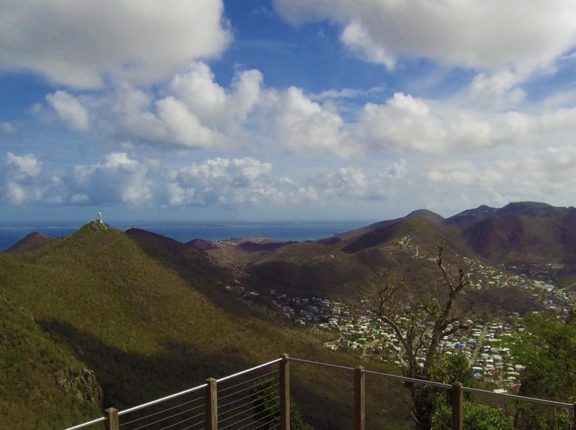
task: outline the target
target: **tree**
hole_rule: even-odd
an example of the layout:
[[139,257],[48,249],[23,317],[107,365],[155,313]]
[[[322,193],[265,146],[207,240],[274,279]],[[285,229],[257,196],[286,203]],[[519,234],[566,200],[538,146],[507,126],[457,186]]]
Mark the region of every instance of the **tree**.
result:
[[[548,316],[530,315],[525,320],[526,330],[516,336],[511,345],[511,351],[518,361],[526,366],[520,378],[521,384],[519,395],[562,401],[572,403],[576,401],[576,322],[572,317],[564,322]],[[547,429],[568,428],[572,424],[569,410],[518,402],[515,420],[515,428],[524,429]]]
[[[463,268],[450,269],[445,266],[443,258],[443,247],[439,246],[435,262],[440,274],[440,278],[434,288],[429,288],[418,294],[407,294],[405,280],[397,273],[391,273],[376,281],[372,282],[362,301],[368,311],[378,318],[390,328],[401,347],[400,360],[403,374],[411,378],[430,379],[432,367],[439,356],[441,341],[444,337],[449,336],[462,327],[460,323],[462,316],[457,314],[456,301],[469,282],[467,275]],[[422,384],[408,383],[413,404],[413,413],[416,423],[416,429],[421,430],[431,429],[436,395],[434,390]]]
[[[512,419],[506,415],[503,411],[498,408],[469,401],[465,401],[464,406],[464,428],[468,430],[512,430]],[[432,366],[430,373],[431,379],[448,384],[458,381],[462,383],[466,386],[470,386],[474,384],[473,374],[466,357],[462,354],[454,354],[438,360],[436,364]],[[432,428],[435,430],[450,430],[452,426],[451,422],[452,408],[445,396],[438,393],[434,406],[434,413],[432,419]],[[465,393],[465,398],[469,400],[468,396]]]
[[[464,428],[467,430],[513,430],[513,423],[511,417],[506,416],[506,414],[498,408],[473,402],[465,402],[464,407]],[[433,419],[433,430],[449,430],[452,428],[451,421],[451,409],[446,403],[437,405]]]
[[[268,429],[277,428],[278,424],[275,420],[270,421],[270,415],[275,416],[280,416],[280,394],[277,386],[273,383],[268,382],[259,384],[256,391],[257,395],[254,402],[255,408],[255,417],[258,419],[268,419],[269,423],[257,428]],[[293,398],[290,398],[290,415],[291,429],[296,430],[313,430],[313,427],[306,423],[302,415]]]

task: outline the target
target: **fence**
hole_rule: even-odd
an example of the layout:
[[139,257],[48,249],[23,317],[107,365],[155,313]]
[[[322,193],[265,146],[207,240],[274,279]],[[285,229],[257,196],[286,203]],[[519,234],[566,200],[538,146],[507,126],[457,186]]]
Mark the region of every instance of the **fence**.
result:
[[498,393],[464,386],[458,382],[447,384],[368,370],[362,367],[352,367],[284,356],[283,357],[219,379],[208,378],[205,384],[159,399],[121,411],[114,408],[107,409],[103,417],[71,427],[65,430],[89,429],[94,430],[236,430],[290,430],[290,363],[339,369],[350,371],[354,384],[352,404],[354,413],[354,430],[366,430],[366,376],[391,379],[405,383],[422,384],[448,390],[451,407],[451,426],[453,430],[463,430],[464,408],[464,393],[468,392],[488,398],[496,398],[531,403],[563,409],[572,414],[571,429],[576,429],[576,404],[534,398],[505,393]]

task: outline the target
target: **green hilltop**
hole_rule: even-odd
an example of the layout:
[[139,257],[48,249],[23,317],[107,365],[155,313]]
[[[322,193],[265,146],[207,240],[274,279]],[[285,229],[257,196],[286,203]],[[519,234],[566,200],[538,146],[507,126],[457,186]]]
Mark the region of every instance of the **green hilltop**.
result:
[[[275,322],[262,307],[225,293],[223,285],[231,279],[228,271],[211,264],[205,255],[187,246],[153,234],[136,230],[124,233],[98,223],[90,223],[71,236],[60,240],[49,241],[28,251],[0,254],[0,423],[0,428],[60,428],[98,417],[104,407],[125,408],[202,383],[207,376],[219,377],[276,357],[283,353],[334,362],[356,363],[350,356],[331,352],[321,347],[324,334],[311,330],[297,330]],[[322,370],[301,368],[298,372],[302,382],[294,386],[306,418],[318,428],[329,428],[350,419],[344,412],[349,401],[351,381],[337,381]],[[320,406],[328,402],[336,413],[323,418]],[[388,419],[404,419],[402,412],[392,412]],[[395,397],[402,397],[401,390]]]

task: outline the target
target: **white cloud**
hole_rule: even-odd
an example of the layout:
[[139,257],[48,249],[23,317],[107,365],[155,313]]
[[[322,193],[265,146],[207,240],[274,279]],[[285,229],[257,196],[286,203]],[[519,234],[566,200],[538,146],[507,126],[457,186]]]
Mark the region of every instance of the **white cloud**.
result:
[[248,141],[244,124],[260,100],[262,76],[258,70],[237,70],[229,89],[220,86],[216,81],[209,67],[203,62],[192,62],[186,72],[177,74],[159,89],[160,96],[156,96],[151,92],[126,83],[116,85],[111,91],[101,95],[83,96],[90,110],[89,114],[97,126],[95,132],[101,137],[105,137],[124,142],[143,143],[193,149],[227,149],[240,147]]
[[295,200],[325,203],[336,200],[358,198],[362,199],[367,198],[367,194],[371,192],[367,177],[362,169],[354,167],[348,168],[341,168],[334,171],[318,175],[308,180],[306,184],[298,188]]
[[282,198],[270,175],[272,168],[271,164],[247,157],[239,159],[216,158],[193,164],[177,170],[173,174],[168,186],[169,204],[174,205],[185,205],[196,206],[257,204],[276,201]]
[[394,69],[396,62],[396,58],[390,53],[389,53],[384,45],[380,45],[377,41],[375,41],[367,29],[358,21],[352,21],[346,25],[341,34],[341,39],[344,43],[351,51],[359,54],[365,56],[368,61],[384,65],[389,69]]
[[18,130],[17,129],[15,125],[13,123],[9,122],[4,122],[0,123],[0,131],[7,134],[14,133]]
[[90,120],[88,111],[76,97],[64,91],[55,91],[57,92],[47,95],[46,98],[47,102],[55,111],[60,119],[66,123],[71,129],[79,131],[87,131],[90,127]]
[[150,202],[153,196],[153,185],[149,176],[149,166],[145,163],[132,159],[125,153],[111,153],[106,155],[104,161],[93,165],[83,165],[75,166],[71,175],[64,178],[70,197],[70,202],[95,205],[102,204],[108,205],[115,204],[121,204],[140,205]]
[[326,90],[321,92],[317,94],[310,94],[309,96],[311,100],[317,101],[321,101],[337,99],[351,99],[365,97],[375,95],[383,92],[385,87],[374,87],[366,90],[352,88],[334,89]]
[[405,163],[400,161],[387,170],[387,174],[375,173],[370,174],[358,167],[344,167],[309,177],[295,175],[291,177],[279,177],[274,173],[272,164],[249,158],[233,159],[217,158],[193,164],[175,171],[167,185],[169,204],[178,206],[182,205],[195,206],[219,206],[223,205],[240,206],[250,205],[255,206],[297,207],[301,205],[323,205],[343,203],[349,204],[354,201],[384,199],[391,195],[395,179],[405,174],[406,170]]
[[44,188],[38,178],[42,170],[42,163],[32,154],[18,155],[8,152],[0,164],[0,197],[10,205],[20,206],[26,203],[38,201],[42,196]]
[[[520,144],[532,131],[538,135],[545,124],[554,122],[555,113],[551,118],[548,114],[530,116],[512,111],[500,113],[495,113],[472,109],[437,101],[423,99],[397,92],[383,105],[369,103],[365,105],[357,127],[357,132],[365,135],[374,150],[378,151],[387,149],[408,150],[426,153],[442,153],[455,150],[466,152],[502,145]],[[560,127],[566,125],[562,118],[555,126]]]
[[220,126],[231,121],[243,121],[259,99],[262,74],[256,70],[240,71],[236,73],[232,83],[232,88],[229,92],[215,82],[213,73],[205,63],[196,62],[191,65],[186,73],[174,75],[169,85],[169,90],[173,96],[179,99],[203,122],[212,126]]
[[156,102],[156,106],[158,117],[166,133],[164,137],[165,141],[174,144],[196,148],[207,148],[214,145],[218,139],[218,134],[209,128],[203,125],[197,117],[187,107],[183,102],[173,97],[168,97]]
[[20,155],[16,155],[10,152],[8,152],[5,157],[5,163],[8,170],[9,168],[16,179],[23,179],[37,176],[42,170],[42,163],[32,154]]
[[295,87],[291,87],[284,91],[271,91],[267,94],[262,113],[263,127],[269,135],[273,143],[278,144],[280,148],[289,152],[300,153],[331,153],[341,156],[348,156],[353,155],[360,150],[351,133],[347,130],[343,118],[334,110],[313,101],[300,89]]
[[11,70],[28,70],[42,74],[54,83],[79,88],[90,88],[101,87],[108,76],[128,82],[149,83],[163,80],[193,59],[216,57],[224,50],[230,39],[230,34],[223,23],[223,5],[221,0],[171,0],[160,2],[153,0],[85,0],[81,2],[71,2],[67,0],[0,0],[0,68]]
[[502,151],[496,155],[479,157],[472,163],[464,159],[457,157],[447,161],[440,161],[428,166],[426,176],[431,185],[437,184],[447,193],[466,193],[477,201],[487,203],[494,202],[499,204],[519,200],[537,200],[562,205],[572,204],[570,197],[576,184],[576,178],[573,173],[573,167],[576,160],[576,149],[570,146],[554,146],[540,148],[536,147],[527,150],[521,154]]
[[512,0],[504,2],[497,0],[451,0],[439,1],[417,0],[360,0],[352,2],[345,0],[274,0],[275,8],[285,20],[297,24],[322,20],[327,20],[339,25],[342,31],[341,38],[344,44],[354,51],[359,52],[369,61],[380,63],[392,69],[398,57],[429,58],[448,65],[494,71],[510,69],[528,71],[547,66],[576,45],[576,4],[560,0],[541,1],[537,0]]

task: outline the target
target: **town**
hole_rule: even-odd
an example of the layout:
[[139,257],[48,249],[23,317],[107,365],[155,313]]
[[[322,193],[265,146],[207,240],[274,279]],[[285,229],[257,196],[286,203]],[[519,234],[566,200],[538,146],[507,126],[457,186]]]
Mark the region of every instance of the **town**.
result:
[[[272,288],[262,295],[255,291],[247,291],[239,285],[225,287],[227,291],[251,300],[258,299],[267,304],[282,317],[299,326],[315,326],[333,333],[335,338],[323,345],[332,350],[346,350],[368,360],[386,361],[402,366],[403,350],[400,342],[389,325],[365,308],[317,296],[303,297],[281,293]],[[464,354],[476,380],[498,392],[516,392],[519,387],[519,376],[525,367],[522,363],[517,363],[511,354],[508,342],[513,335],[524,331],[521,314],[516,311],[500,318],[472,315],[467,318],[455,333],[442,339],[440,346],[441,355]],[[575,299],[570,293],[556,287],[541,273],[538,279],[533,279],[524,274],[513,274],[514,266],[508,270],[493,267],[467,257],[463,257],[470,283],[469,289],[478,291],[502,288],[513,288],[526,291],[531,301],[543,312],[553,313],[559,318],[565,318],[569,311],[569,304]],[[398,241],[397,251],[409,253],[412,258],[434,260],[416,247],[407,236]],[[419,364],[425,360],[422,354],[418,358]],[[400,325],[408,319],[400,317]]]

